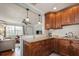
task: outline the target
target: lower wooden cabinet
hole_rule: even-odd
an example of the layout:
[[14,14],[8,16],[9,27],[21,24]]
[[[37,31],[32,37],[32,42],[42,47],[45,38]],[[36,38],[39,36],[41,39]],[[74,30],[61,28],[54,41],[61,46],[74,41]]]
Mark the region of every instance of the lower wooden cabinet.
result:
[[66,39],[54,38],[48,38],[50,39],[40,40],[42,41],[33,42],[29,43],[25,41],[24,42],[23,47],[24,45],[23,51],[23,55],[26,56],[47,56],[54,52],[59,54],[63,56],[79,56],[79,40],[70,40]]
[[67,56],[65,55],[69,55],[69,51],[70,41],[68,40],[60,39],[59,42],[59,54]]
[[52,48],[53,50],[53,46],[52,39],[45,39],[47,40],[37,41],[39,42],[26,43],[26,41],[24,41],[24,45],[22,46],[24,46],[23,55],[26,56],[45,56],[49,55],[53,52]]
[[79,56],[79,40],[69,40],[65,39],[67,40],[63,39],[60,39],[59,42],[59,49],[58,47],[59,50],[58,51],[60,55],[69,56]]
[[78,48],[75,49],[75,56],[79,56],[79,45]]
[[53,42],[54,48],[54,52],[57,53],[58,53],[59,47],[59,43],[58,45],[59,40],[58,39],[54,39]]
[[71,55],[74,56],[79,56],[79,40],[73,40],[71,44]]

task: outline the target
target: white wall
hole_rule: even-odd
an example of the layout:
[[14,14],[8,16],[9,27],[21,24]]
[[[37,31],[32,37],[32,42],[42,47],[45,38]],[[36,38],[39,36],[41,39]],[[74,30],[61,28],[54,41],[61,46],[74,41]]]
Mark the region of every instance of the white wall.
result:
[[78,35],[79,37],[79,23],[78,25],[74,25],[64,26],[63,29],[56,29],[58,30],[51,29],[50,32],[52,32],[52,35],[65,36],[65,34],[69,32],[73,32],[75,34],[73,35]]

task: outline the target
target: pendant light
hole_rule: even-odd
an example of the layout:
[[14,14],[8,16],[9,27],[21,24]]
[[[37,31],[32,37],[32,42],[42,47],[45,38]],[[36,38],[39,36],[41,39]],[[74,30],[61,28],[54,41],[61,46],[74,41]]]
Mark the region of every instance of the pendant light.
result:
[[38,17],[39,15],[39,19],[38,24],[41,24],[41,18],[40,17],[41,15],[39,13]]
[[28,22],[30,21],[28,14],[29,9],[27,7],[26,11],[27,9],[27,18],[25,19],[27,23]]

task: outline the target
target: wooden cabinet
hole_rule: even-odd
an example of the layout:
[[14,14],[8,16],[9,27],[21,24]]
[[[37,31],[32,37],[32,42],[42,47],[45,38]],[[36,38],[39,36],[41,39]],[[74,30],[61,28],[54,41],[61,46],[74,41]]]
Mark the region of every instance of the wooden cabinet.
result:
[[59,47],[58,40],[59,42],[59,40],[55,38],[53,41],[54,48],[54,52],[58,53]]
[[74,16],[74,14],[72,8],[69,8],[65,10],[62,12],[62,25],[67,25],[74,24],[74,19],[75,21]]
[[29,43],[25,41],[24,40],[23,48],[24,46],[23,51],[23,55],[26,56],[47,56],[54,52],[60,54],[60,55],[69,56],[79,56],[79,40],[71,40],[65,39],[61,38],[63,39],[59,38],[50,38],[48,39],[47,39],[39,41]]
[[78,5],[76,6],[75,6],[72,8],[74,13],[75,21],[74,20],[75,24],[79,24],[79,5]]
[[73,49],[76,49],[74,50],[75,52],[75,56],[79,56],[79,45],[75,45],[77,46]]
[[54,52],[54,38],[51,38],[50,43],[50,48],[51,52]]
[[49,19],[49,15],[47,13],[45,16],[45,29],[50,29],[51,27],[51,20]]
[[79,40],[72,40],[71,47],[70,51],[71,49],[71,55],[74,56],[79,56]]
[[64,55],[65,56],[70,55],[70,49],[69,51],[70,41],[68,40],[55,38],[53,41],[54,43],[53,42],[54,46],[54,52],[59,53],[57,54]]
[[62,17],[61,12],[57,12],[56,15],[56,20],[55,18],[56,21],[56,25],[55,27],[56,29],[59,28],[57,29],[62,28],[61,24],[62,26],[61,22],[62,24]]
[[74,9],[70,8],[68,9],[67,10],[67,23],[68,21],[67,25],[70,24],[68,25],[73,24],[74,24],[75,19],[74,15],[73,10]]
[[61,13],[59,12],[60,13],[55,14],[57,13],[47,13],[45,16],[45,28],[48,29],[57,29],[61,28],[61,19],[62,21],[61,17]]
[[68,40],[60,39],[59,42],[59,54],[67,56],[65,55],[69,55],[69,51],[70,41]]
[[51,22],[53,30],[54,29],[56,28],[56,18],[55,20],[56,16],[56,15],[52,13],[50,16],[52,21]]
[[61,55],[68,56],[79,56],[79,40],[74,40],[62,39],[55,38],[54,40],[53,40],[55,45],[54,46],[54,52],[55,52]]
[[74,6],[70,8],[66,9],[62,11],[62,25],[66,25],[75,24],[79,24],[79,5],[75,5],[77,6]]
[[24,43],[23,47],[24,45],[23,55],[28,56],[44,56],[49,55],[53,52],[52,48],[53,50],[53,42],[52,44],[53,40],[54,39],[48,39],[39,41],[35,42],[29,43],[28,44],[25,40]]
[[79,5],[75,5],[77,6],[74,6],[70,8],[65,9],[61,11],[54,13],[52,12],[46,13],[45,18],[45,28],[48,29],[57,29],[62,28],[62,24],[63,26],[66,25],[79,24]]
[[46,14],[45,15],[45,29],[50,29],[55,28],[55,14],[50,12]]
[[67,18],[67,13],[65,9],[63,12],[62,10],[62,25],[67,25],[67,20],[66,22]]

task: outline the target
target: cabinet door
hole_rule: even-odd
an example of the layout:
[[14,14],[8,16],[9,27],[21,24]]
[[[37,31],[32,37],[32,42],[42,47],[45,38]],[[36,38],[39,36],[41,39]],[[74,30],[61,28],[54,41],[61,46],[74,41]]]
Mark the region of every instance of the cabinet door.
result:
[[56,28],[56,21],[55,16],[56,16],[53,12],[50,16],[51,20],[51,28],[54,29]]
[[70,8],[68,9],[67,10],[67,24],[74,24],[75,19],[73,10],[74,9]]
[[53,45],[54,49],[54,52],[58,53],[59,47],[59,43],[58,42],[59,40],[58,39],[54,39],[53,41],[54,47]]
[[50,41],[50,49],[52,53],[54,50],[54,40],[53,37]]
[[79,6],[74,6],[73,9],[75,20],[75,24],[79,23]]
[[67,21],[67,14],[65,9],[63,12],[62,10],[62,25],[66,25],[67,23],[66,19]]
[[78,10],[78,15],[77,13],[78,20],[77,21],[79,25],[79,5],[77,6]]
[[59,42],[59,53],[62,55],[69,55],[69,41],[68,40],[60,39]]
[[45,17],[45,29],[47,29],[51,28],[51,23],[50,25],[51,20],[49,18],[49,14],[46,14]]
[[79,56],[79,46],[76,50],[76,54],[74,55]]
[[56,13],[56,28],[59,28],[57,29],[62,28],[61,24],[62,20],[61,16],[61,12],[57,12],[59,13]]
[[72,40],[71,43],[72,41],[71,45],[72,49],[71,47],[71,55],[74,56],[79,56],[79,40]]
[[45,16],[45,27],[46,29],[50,29],[55,28],[55,14],[53,13],[47,13]]
[[65,25],[74,24],[74,17],[72,8],[71,8],[64,10],[62,13],[62,25]]

